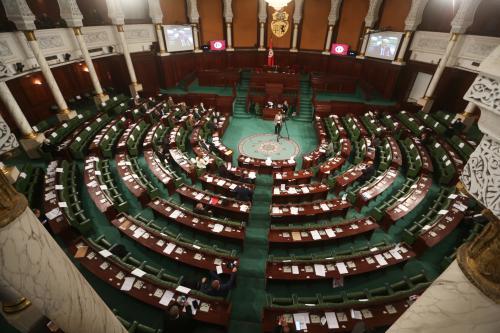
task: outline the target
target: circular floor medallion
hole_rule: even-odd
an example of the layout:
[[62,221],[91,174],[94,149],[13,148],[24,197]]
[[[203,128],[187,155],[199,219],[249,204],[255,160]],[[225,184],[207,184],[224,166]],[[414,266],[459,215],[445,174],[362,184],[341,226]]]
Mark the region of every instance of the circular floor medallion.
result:
[[284,138],[280,138],[278,143],[276,139],[276,135],[270,134],[257,134],[245,138],[239,142],[239,153],[254,158],[265,159],[270,156],[272,160],[282,160],[289,159],[291,155],[296,156],[300,153],[300,147],[295,141]]

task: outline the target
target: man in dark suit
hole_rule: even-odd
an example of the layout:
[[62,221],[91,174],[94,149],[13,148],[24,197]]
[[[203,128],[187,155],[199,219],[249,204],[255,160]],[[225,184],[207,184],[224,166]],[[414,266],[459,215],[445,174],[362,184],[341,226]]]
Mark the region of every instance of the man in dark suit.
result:
[[227,296],[228,292],[233,288],[236,276],[237,268],[233,267],[231,275],[229,281],[224,284],[221,279],[217,273],[213,271],[210,272],[211,282],[206,277],[202,279],[202,283],[200,289],[200,291],[210,296],[223,297]]
[[191,306],[188,305],[186,308],[186,312],[184,314],[182,311],[183,304],[174,303],[167,309],[165,319],[164,318],[163,331],[165,333],[191,333],[194,329],[194,324],[192,311]]
[[246,186],[242,185],[238,185],[234,190],[236,200],[243,201],[251,201],[252,199],[253,193],[251,189]]

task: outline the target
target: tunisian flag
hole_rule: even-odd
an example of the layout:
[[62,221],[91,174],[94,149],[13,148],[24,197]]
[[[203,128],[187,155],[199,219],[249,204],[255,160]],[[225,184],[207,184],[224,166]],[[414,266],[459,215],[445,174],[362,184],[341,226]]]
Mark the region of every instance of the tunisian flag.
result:
[[272,37],[269,42],[269,48],[267,61],[267,65],[270,66],[274,66],[274,53],[272,47]]

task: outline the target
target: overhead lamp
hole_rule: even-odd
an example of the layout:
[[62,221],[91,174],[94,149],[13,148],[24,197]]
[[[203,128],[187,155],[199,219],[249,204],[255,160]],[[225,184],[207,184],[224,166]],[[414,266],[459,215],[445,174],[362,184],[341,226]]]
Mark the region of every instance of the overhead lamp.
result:
[[269,5],[270,6],[274,8],[277,11],[281,10],[283,7],[287,6],[288,3],[292,1],[290,0],[265,0]]

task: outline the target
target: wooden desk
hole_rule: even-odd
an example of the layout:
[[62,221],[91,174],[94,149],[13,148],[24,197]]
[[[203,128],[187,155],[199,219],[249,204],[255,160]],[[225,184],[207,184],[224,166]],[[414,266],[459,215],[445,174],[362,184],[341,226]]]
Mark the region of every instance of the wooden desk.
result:
[[344,190],[362,176],[364,170],[368,165],[362,162],[362,163],[356,165],[352,167],[347,170],[342,174],[336,177],[336,182],[334,188],[335,193],[338,193]]
[[[175,290],[175,285],[166,287],[145,275],[140,278],[132,274],[132,268],[117,263],[113,256],[105,258],[99,253],[99,249],[93,248],[91,244],[82,239],[69,248],[71,255],[75,255],[79,247],[84,246],[88,247],[87,253],[84,257],[75,259],[89,271],[94,275],[117,290],[121,290],[126,277],[135,277],[134,286],[128,291],[121,291],[124,293],[140,301],[165,311],[170,303],[165,305],[160,304],[161,297],[166,290],[174,293],[173,298],[174,300],[183,294]],[[198,311],[194,317],[195,320],[218,325],[227,326],[229,322],[231,306],[228,302],[221,298],[212,298],[207,296],[197,295],[196,296],[188,294],[187,297],[194,298],[209,306],[208,311]],[[140,280],[142,287],[137,284]]]
[[131,123],[125,130],[122,134],[116,146],[116,151],[122,153],[127,151],[127,143],[130,137],[134,138],[132,133],[136,127],[140,125],[142,119],[138,119],[135,123]]
[[165,185],[170,195],[175,194],[175,185],[174,180],[176,177],[165,167],[160,159],[152,149],[148,149],[143,151],[144,158],[149,168],[156,178]]
[[275,245],[306,244],[334,241],[342,238],[353,237],[361,234],[368,233],[378,228],[379,226],[373,218],[369,217],[355,220],[347,221],[340,223],[324,225],[323,224],[319,225],[300,227],[271,225],[268,236],[269,242],[271,246]]
[[245,228],[243,223],[237,224],[233,223],[229,224],[225,221],[213,217],[197,214],[192,211],[161,198],[154,198],[147,206],[152,209],[155,216],[160,216],[172,222],[181,224],[189,228],[216,236],[232,239],[241,242],[243,241],[245,234]]
[[390,150],[391,156],[391,165],[396,168],[398,168],[403,165],[402,164],[402,156],[399,145],[398,144],[395,138],[391,136],[386,137],[386,138],[388,142]]
[[184,242],[180,239],[169,236],[157,230],[147,226],[130,216],[125,214],[120,214],[111,223],[122,233],[134,241],[139,243],[143,246],[161,255],[182,263],[209,271],[215,271],[217,266],[221,266],[224,273],[230,274],[232,269],[227,267],[227,263],[233,263],[239,261],[235,255],[227,254],[221,252],[217,253],[211,247],[203,248],[195,244]]
[[59,207],[60,200],[59,195],[59,190],[54,189],[58,185],[63,185],[60,177],[62,165],[60,161],[53,161],[49,163],[45,176],[44,192],[43,209],[46,215],[50,212],[53,214],[53,218],[47,217],[50,228],[54,234],[60,234],[62,233],[70,228],[68,220],[64,214],[64,209]]
[[231,163],[233,159],[233,151],[223,144],[220,138],[220,135],[218,131],[217,131],[212,134],[212,145],[216,150],[218,154],[217,155],[222,158],[225,162],[227,162]]
[[372,182],[360,188],[358,192],[355,206],[356,210],[360,211],[362,207],[368,204],[372,200],[381,194],[386,190],[393,184],[397,177],[399,173],[397,169],[390,167],[385,172],[380,175]]
[[102,140],[105,138],[107,139],[108,133],[112,128],[115,132],[119,128],[121,128],[122,124],[120,119],[115,119],[110,122],[95,135],[88,149],[89,153],[98,154],[102,157],[102,154],[100,150],[100,145]]
[[195,166],[191,163],[189,159],[185,154],[185,153],[181,151],[178,149],[170,149],[169,152],[171,158],[176,165],[190,178],[192,182],[196,182],[196,170]]
[[239,221],[248,221],[251,207],[251,201],[240,201],[206,192],[190,186],[185,185],[175,190],[180,196],[182,201],[188,201],[194,204],[193,206],[200,202],[204,205],[210,207],[214,214],[218,216],[222,216],[238,220]]
[[265,159],[252,158],[241,154],[238,158],[238,162],[239,166],[250,169],[262,174],[271,174],[275,172],[293,171],[296,165],[296,161],[284,160],[272,160],[270,165],[266,163]]
[[318,178],[322,178],[320,179],[326,178],[344,165],[345,161],[345,158],[341,156],[333,156],[320,165],[318,173]]
[[313,175],[312,171],[301,169],[303,170],[295,171],[273,172],[273,185],[288,184],[304,184],[309,183]]
[[221,194],[227,197],[235,198],[236,194],[235,195],[234,190],[239,186],[243,185],[250,188],[252,192],[255,190],[255,185],[232,180],[230,179],[221,177],[210,173],[206,173],[199,177],[199,180],[202,184],[203,188],[212,192]]
[[329,189],[327,185],[320,183],[314,183],[316,184],[311,184],[289,185],[283,184],[279,186],[273,186],[272,204],[278,204],[297,203],[307,201],[326,200]]
[[343,138],[347,138],[347,132],[344,127],[340,118],[338,115],[331,115],[327,117],[329,118],[330,124],[334,127],[336,127],[339,132],[339,136]]
[[[330,279],[338,279],[341,277],[363,274],[387,267],[402,263],[416,256],[416,254],[405,244],[389,246],[380,249],[376,248],[350,255],[343,255],[338,258],[322,258],[307,260],[285,260],[267,261],[266,278],[274,280],[307,280]],[[324,276],[320,273],[316,271],[318,269],[324,270]],[[321,264],[321,267],[316,266]]]
[[107,185],[101,182],[100,178],[101,172],[98,168],[99,158],[96,156],[88,156],[84,164],[83,179],[90,197],[100,212],[104,214],[108,220],[115,218],[118,212],[114,205],[114,201],[107,190]]
[[429,191],[432,184],[432,177],[422,173],[416,183],[412,185],[409,191],[392,205],[386,209],[383,220],[380,226],[386,230],[393,224],[397,221],[405,216],[413,210],[425,197]]
[[338,199],[333,199],[331,200],[314,202],[312,203],[279,205],[280,204],[272,204],[270,208],[271,223],[293,223],[314,220],[325,218],[329,218],[333,216],[344,215],[351,205],[349,202]]
[[130,168],[131,163],[128,159],[128,156],[124,153],[119,153],[115,155],[116,168],[120,177],[127,188],[143,205],[146,205],[151,199],[148,193],[146,186],[141,182],[136,174]]
[[[420,159],[422,163],[422,169],[421,167],[422,172],[427,173],[432,175],[434,170],[433,171],[433,167],[432,160],[428,151],[419,140],[413,137],[410,138],[410,139],[417,150],[420,157]],[[410,148],[414,148],[411,146],[410,144]]]
[[328,143],[324,143],[311,152],[307,154],[303,155],[302,166],[303,169],[308,169],[319,164],[321,160],[323,160],[326,156],[326,151],[328,147]]
[[415,251],[420,255],[428,249],[438,244],[458,226],[464,216],[464,212],[459,207],[466,204],[466,198],[459,195],[451,201],[446,213],[441,215],[432,225],[428,225],[423,228],[422,229],[415,242],[412,246]]
[[255,181],[256,175],[256,171],[245,168],[232,166],[231,163],[226,163],[225,168],[227,178],[247,183],[254,183]]

